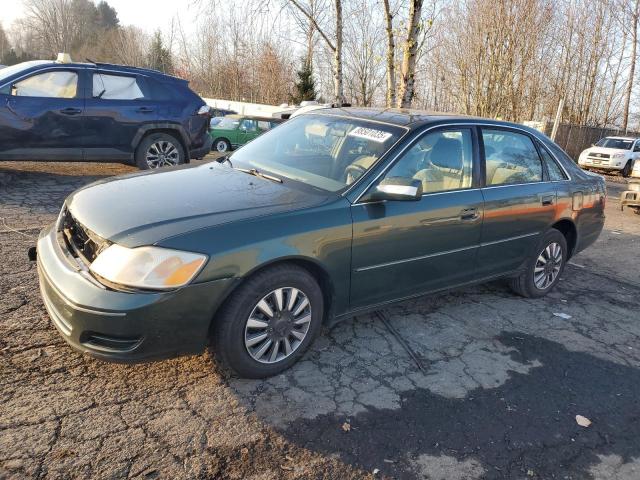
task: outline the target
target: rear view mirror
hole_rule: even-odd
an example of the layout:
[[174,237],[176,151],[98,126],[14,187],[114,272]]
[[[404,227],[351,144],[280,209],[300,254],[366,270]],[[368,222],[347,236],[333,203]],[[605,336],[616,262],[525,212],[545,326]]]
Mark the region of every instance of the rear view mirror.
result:
[[376,188],[369,198],[371,200],[407,201],[417,201],[421,199],[423,191],[421,181],[412,178],[398,177],[390,177],[384,179]]

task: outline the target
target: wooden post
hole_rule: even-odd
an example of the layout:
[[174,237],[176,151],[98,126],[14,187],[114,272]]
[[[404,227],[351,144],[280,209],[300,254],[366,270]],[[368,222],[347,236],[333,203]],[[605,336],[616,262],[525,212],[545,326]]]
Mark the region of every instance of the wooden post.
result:
[[563,108],[564,106],[564,98],[562,98],[559,103],[558,108],[553,127],[551,134],[551,140],[554,141],[556,137],[558,128],[561,121]]

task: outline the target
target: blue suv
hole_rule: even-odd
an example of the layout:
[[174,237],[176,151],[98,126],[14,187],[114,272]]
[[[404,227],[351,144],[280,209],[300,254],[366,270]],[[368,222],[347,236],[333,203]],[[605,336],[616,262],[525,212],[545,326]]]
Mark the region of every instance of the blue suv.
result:
[[187,81],[153,70],[100,63],[74,63],[62,61],[28,61],[0,70],[0,160],[99,161],[133,163],[143,170],[186,163],[192,158],[201,158],[210,151],[212,142],[208,132],[210,109],[200,97],[189,88]]

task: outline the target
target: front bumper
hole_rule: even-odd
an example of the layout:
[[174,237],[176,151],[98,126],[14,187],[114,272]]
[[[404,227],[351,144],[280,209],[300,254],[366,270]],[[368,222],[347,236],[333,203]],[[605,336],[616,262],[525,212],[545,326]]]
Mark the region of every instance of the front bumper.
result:
[[629,190],[622,192],[620,199],[620,207],[622,211],[625,206],[636,208],[636,207],[640,208],[640,180],[634,180],[629,183]]
[[[626,160],[596,160],[586,159],[578,162],[580,166],[586,168],[590,168],[606,170],[623,170],[626,164]],[[617,165],[618,161],[622,164]]]
[[195,159],[203,158],[206,155],[211,151],[213,140],[210,135],[206,132],[204,142],[202,146],[198,148],[190,150],[190,158]]
[[123,362],[136,362],[202,352],[207,344],[210,325],[215,312],[233,285],[234,279],[225,279],[195,284],[171,292],[120,292],[105,288],[88,278],[86,273],[73,264],[59,243],[55,228],[51,226],[42,231],[37,246],[37,256],[40,287],[44,303],[53,323],[64,339],[75,349],[104,360]]

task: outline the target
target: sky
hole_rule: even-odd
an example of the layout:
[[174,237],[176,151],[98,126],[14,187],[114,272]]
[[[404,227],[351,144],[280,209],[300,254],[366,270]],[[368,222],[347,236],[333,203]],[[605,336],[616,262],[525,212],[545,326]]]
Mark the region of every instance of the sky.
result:
[[[135,25],[152,33],[158,28],[162,30],[168,28],[172,18],[179,14],[183,26],[194,21],[197,17],[198,11],[193,5],[193,0],[107,0],[109,4],[117,10],[121,25]],[[12,22],[24,14],[23,0],[0,0],[0,20],[6,30]]]

